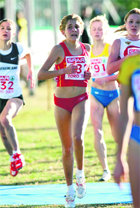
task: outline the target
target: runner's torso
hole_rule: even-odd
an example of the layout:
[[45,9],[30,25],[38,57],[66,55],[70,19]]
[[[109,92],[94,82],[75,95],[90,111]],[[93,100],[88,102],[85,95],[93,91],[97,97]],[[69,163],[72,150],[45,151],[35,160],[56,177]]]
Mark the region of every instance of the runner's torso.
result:
[[122,58],[127,55],[130,55],[138,51],[140,51],[140,40],[134,41],[128,39],[124,37],[120,38],[120,58]]
[[5,99],[9,99],[13,97],[16,97],[22,94],[22,91],[20,85],[20,81],[19,77],[20,73],[19,60],[19,52],[17,44],[13,43],[10,49],[6,51],[0,50],[0,98]]
[[77,64],[77,73],[71,74],[64,74],[56,78],[57,82],[57,87],[55,93],[56,96],[61,97],[71,97],[76,96],[85,92],[86,90],[87,85],[88,81],[84,79],[84,72],[88,69],[89,65],[89,56],[84,44],[80,43],[81,49],[82,47],[82,52],[81,54],[76,56],[71,54],[64,41],[60,43],[60,44],[64,51],[64,58],[61,63],[55,65],[56,70],[60,70],[73,63]]
[[94,45],[91,46],[91,67],[92,79],[93,77],[92,82],[92,86],[99,89],[106,90],[114,90],[119,87],[118,86],[118,85],[116,81],[112,81],[108,82],[103,85],[97,84],[99,83],[94,82],[94,79],[101,78],[109,76],[106,71],[107,63],[109,55],[109,49],[110,45],[106,43],[103,50],[101,54],[97,55],[99,56],[94,55],[92,50],[93,50]]

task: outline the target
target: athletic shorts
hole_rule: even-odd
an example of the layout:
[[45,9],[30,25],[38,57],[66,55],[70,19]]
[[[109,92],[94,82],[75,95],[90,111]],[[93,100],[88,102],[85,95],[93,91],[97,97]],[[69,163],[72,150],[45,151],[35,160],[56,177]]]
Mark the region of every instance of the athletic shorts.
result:
[[140,81],[140,69],[138,69],[132,74],[131,81],[131,85],[134,98],[134,105],[135,111],[140,111],[140,104],[139,93],[140,87],[139,89],[140,83],[139,85]]
[[96,100],[102,104],[104,106],[102,107],[107,107],[112,101],[118,97],[119,97],[120,93],[120,91],[118,90],[114,90],[110,91],[98,89],[93,87],[91,87],[91,95],[93,95],[96,99]]
[[140,143],[140,126],[133,125],[131,132],[130,139],[135,140],[139,145]]
[[[8,100],[11,100],[9,99],[1,99],[0,97],[0,114],[2,112]],[[25,104],[24,101],[23,96],[21,95],[17,97],[13,97],[16,98],[18,98],[22,100],[23,100],[23,104]],[[12,99],[12,98],[11,97],[11,99]]]
[[70,112],[71,113],[74,107],[79,103],[83,101],[88,99],[88,94],[86,93],[84,93],[80,95],[75,97],[69,98],[62,98],[56,97],[54,94],[54,101],[55,105],[64,109]]

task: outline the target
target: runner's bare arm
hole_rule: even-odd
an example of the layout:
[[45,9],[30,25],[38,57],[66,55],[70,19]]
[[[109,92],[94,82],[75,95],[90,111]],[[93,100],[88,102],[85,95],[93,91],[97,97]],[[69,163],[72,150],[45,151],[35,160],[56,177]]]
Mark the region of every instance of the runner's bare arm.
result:
[[120,59],[120,40],[118,39],[116,39],[113,43],[112,45],[110,54],[108,59],[107,66],[107,73],[109,74],[113,74],[115,72],[119,71],[120,66],[121,64],[124,60],[124,58],[122,59]]

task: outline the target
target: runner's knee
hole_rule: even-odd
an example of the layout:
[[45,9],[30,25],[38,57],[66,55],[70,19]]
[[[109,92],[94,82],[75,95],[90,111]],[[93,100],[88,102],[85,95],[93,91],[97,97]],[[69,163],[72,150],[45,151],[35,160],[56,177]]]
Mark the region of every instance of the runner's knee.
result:
[[10,118],[7,117],[9,116],[4,117],[6,116],[1,116],[1,124],[4,128],[8,128],[6,127],[10,126],[11,120],[10,122]]

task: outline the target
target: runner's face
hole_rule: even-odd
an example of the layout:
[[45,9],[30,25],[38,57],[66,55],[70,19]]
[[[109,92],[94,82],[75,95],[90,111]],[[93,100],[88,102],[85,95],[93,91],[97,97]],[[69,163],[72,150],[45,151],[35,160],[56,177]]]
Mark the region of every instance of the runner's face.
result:
[[3,22],[2,24],[1,22],[0,29],[0,40],[4,40],[7,41],[11,39],[13,34],[13,30],[11,24],[8,22]]
[[136,35],[140,35],[140,15],[138,14],[133,14],[129,15],[129,16],[126,22],[126,27],[128,34],[128,35],[132,36]]
[[92,23],[90,30],[91,35],[94,41],[103,39],[104,32],[103,23],[100,21],[96,21]]
[[81,24],[76,20],[69,20],[67,23],[64,33],[64,35],[65,35],[67,39],[74,40],[75,40],[79,39],[82,33],[82,31]]

